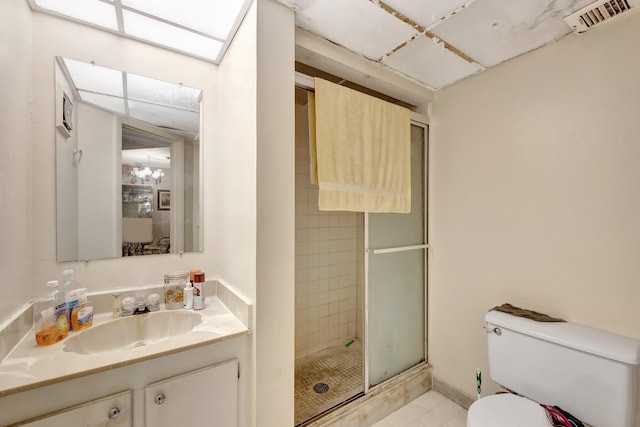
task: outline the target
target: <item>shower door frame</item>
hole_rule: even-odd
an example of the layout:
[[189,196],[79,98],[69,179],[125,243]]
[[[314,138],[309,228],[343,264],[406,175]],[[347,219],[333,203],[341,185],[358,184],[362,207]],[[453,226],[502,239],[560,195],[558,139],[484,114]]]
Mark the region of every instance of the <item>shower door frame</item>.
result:
[[[365,395],[392,380],[399,375],[410,370],[428,363],[428,326],[427,322],[428,314],[427,306],[429,275],[428,260],[429,244],[428,239],[429,235],[428,224],[429,190],[428,186],[429,180],[429,122],[428,117],[417,113],[411,112],[410,126],[416,126],[423,129],[423,205],[423,210],[425,214],[423,220],[423,244],[380,249],[369,249],[369,213],[364,212],[364,262],[363,327],[363,368],[364,390]],[[374,385],[370,385],[369,326],[369,257],[371,253],[378,254],[408,251],[411,250],[424,250],[424,258],[423,262],[424,272],[424,298],[423,302],[424,312],[424,357],[423,361]]]
[[[417,247],[407,246],[402,249],[424,249],[424,267],[425,271],[424,296],[424,361],[408,368],[405,372],[426,365],[428,361],[428,312],[427,308],[428,296],[428,287],[430,271],[428,267],[429,253],[429,228],[428,213],[430,193],[428,186],[429,182],[430,136],[429,138],[430,122],[429,116],[410,111],[410,126],[414,125],[423,128],[423,142],[424,146],[423,157],[424,174],[423,178],[424,200],[424,244]],[[364,249],[363,320],[363,391],[360,395],[365,395],[391,381],[403,373],[403,371],[373,386],[369,386],[368,323],[368,240],[367,234],[368,226],[368,213],[364,212]],[[314,77],[295,71],[295,86],[308,91],[315,92]]]

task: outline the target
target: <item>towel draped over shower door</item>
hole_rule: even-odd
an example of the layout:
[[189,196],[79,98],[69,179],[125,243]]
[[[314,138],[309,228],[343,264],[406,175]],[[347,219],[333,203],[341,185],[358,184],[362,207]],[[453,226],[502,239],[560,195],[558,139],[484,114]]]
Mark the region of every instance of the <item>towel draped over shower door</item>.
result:
[[310,147],[311,159],[311,181],[319,185],[319,210],[408,213],[411,209],[411,174],[410,113],[407,109],[362,93],[315,77],[315,95],[310,93],[309,106]]

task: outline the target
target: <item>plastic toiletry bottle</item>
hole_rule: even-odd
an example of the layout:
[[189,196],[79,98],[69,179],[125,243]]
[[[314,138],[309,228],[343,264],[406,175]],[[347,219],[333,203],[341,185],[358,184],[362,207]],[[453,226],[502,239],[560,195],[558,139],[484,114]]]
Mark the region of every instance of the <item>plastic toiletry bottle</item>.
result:
[[194,290],[193,285],[191,282],[187,282],[183,292],[184,298],[184,308],[188,310],[193,309],[194,295]]
[[34,307],[35,323],[35,338],[37,345],[42,346],[53,344],[66,337],[68,333],[68,325],[66,320],[64,296],[58,285],[58,281],[47,281],[47,295],[37,300]]
[[205,298],[204,287],[204,283],[205,279],[204,276],[204,272],[194,272],[193,297],[193,309],[197,310],[204,309],[206,305]]
[[94,311],[93,305],[88,302],[86,292],[87,288],[82,288],[77,291],[79,304],[72,309],[71,320],[72,330],[79,331],[92,326]]
[[66,311],[67,321],[71,330],[73,330],[73,326],[71,320],[71,316],[73,308],[79,304],[79,292],[80,287],[78,283],[74,280],[74,270],[63,270],[63,280],[64,280],[62,288],[65,294],[66,306]]
[[194,282],[194,274],[202,271],[198,269],[191,269],[189,273],[190,277],[190,281],[193,282]]

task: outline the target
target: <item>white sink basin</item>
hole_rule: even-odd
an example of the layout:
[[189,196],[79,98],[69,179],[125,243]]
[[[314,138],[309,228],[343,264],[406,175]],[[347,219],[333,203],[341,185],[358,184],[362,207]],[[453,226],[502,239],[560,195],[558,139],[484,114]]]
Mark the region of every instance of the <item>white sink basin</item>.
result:
[[159,311],[138,315],[129,316],[91,327],[75,334],[66,339],[64,347],[64,352],[74,352],[80,354],[92,354],[133,348],[153,344],[189,332],[202,321],[200,314],[189,311]]

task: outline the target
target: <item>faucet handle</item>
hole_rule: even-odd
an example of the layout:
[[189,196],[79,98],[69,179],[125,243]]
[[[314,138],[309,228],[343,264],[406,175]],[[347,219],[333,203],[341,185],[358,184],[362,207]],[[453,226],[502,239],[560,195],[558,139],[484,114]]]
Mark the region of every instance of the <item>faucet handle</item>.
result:
[[158,311],[159,307],[160,297],[158,293],[152,293],[147,296],[146,300],[147,306],[150,311]]
[[135,298],[128,296],[130,297],[127,297],[123,298],[121,303],[122,311],[121,316],[128,316],[133,314],[137,307]]

